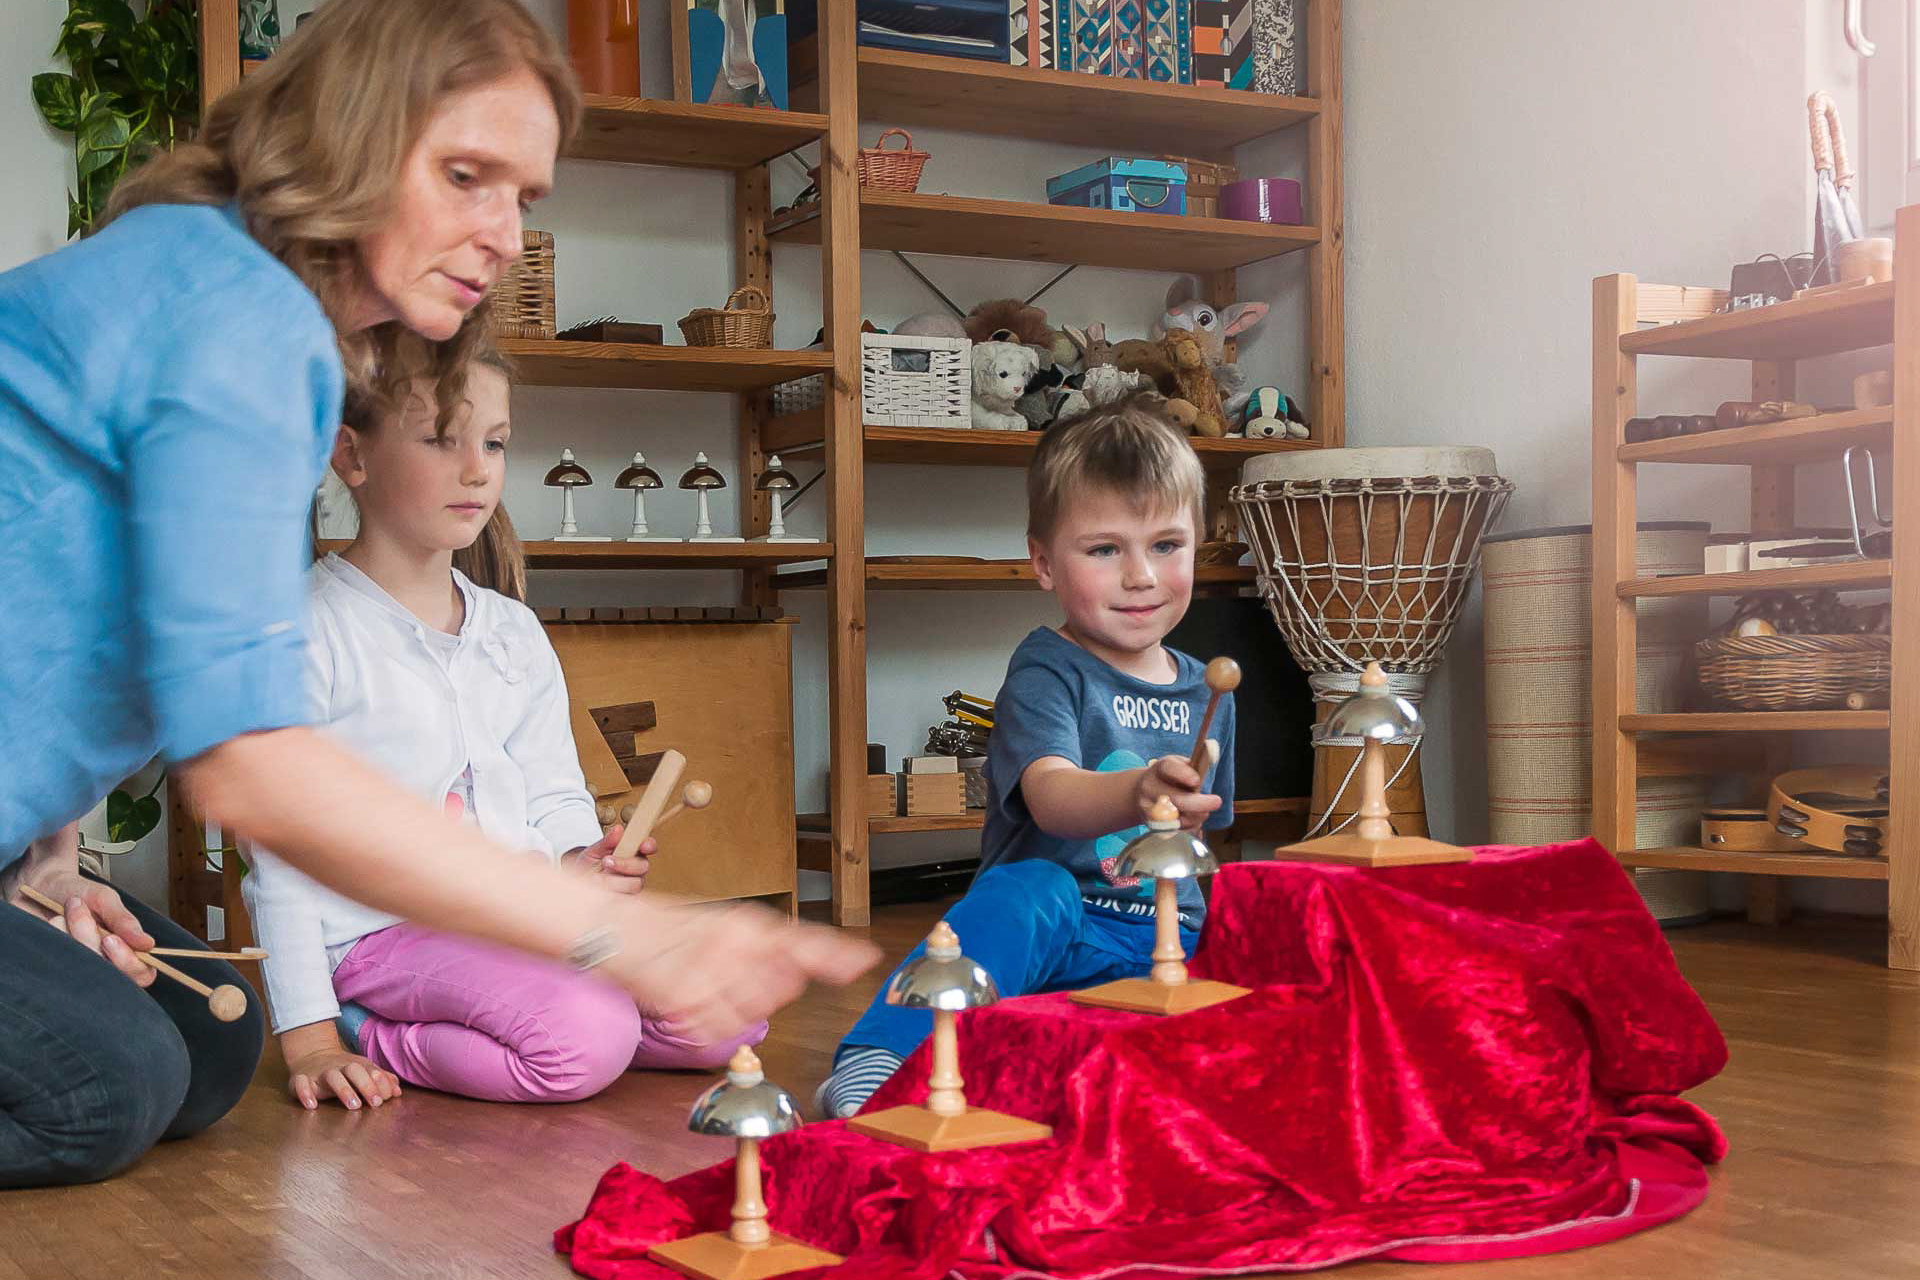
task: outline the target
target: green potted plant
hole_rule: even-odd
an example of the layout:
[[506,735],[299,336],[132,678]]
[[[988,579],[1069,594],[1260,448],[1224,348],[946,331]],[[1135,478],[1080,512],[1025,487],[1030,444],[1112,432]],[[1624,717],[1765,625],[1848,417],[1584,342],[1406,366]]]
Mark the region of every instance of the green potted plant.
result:
[[52,128],[74,136],[75,188],[69,194],[69,236],[91,230],[118,179],[160,150],[166,150],[190,135],[198,121],[199,75],[195,4],[190,0],[154,0],[138,18],[126,0],[71,0],[53,53],[67,63],[68,72],[50,71],[32,77],[32,95],[41,115]]

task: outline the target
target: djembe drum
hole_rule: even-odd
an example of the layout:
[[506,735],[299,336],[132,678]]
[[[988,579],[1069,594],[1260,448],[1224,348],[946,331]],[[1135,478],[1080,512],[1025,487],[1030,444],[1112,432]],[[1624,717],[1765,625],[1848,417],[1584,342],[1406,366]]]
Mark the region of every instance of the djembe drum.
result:
[[[1479,562],[1481,543],[1513,491],[1514,484],[1496,474],[1494,454],[1481,447],[1311,450],[1268,454],[1249,460],[1230,496],[1253,556],[1259,590],[1296,662],[1308,673],[1317,708],[1311,834],[1338,831],[1354,819],[1359,799],[1353,783],[1362,745],[1325,734],[1323,725],[1335,706],[1356,692],[1365,665],[1377,661],[1388,674],[1392,692],[1417,702],[1449,639]],[[1390,822],[1400,835],[1428,835],[1416,737],[1388,744]]]

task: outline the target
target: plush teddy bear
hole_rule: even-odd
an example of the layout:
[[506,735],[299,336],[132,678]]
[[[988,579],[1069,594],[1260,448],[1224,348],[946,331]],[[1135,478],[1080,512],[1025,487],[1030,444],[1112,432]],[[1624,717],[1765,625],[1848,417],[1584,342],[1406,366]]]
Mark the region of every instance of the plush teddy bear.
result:
[[975,306],[962,321],[966,336],[976,343],[990,341],[1013,341],[1034,347],[1042,355],[1041,368],[1048,368],[1057,363],[1069,363],[1076,358],[1076,350],[1067,336],[1051,327],[1043,309],[1018,299],[1002,298],[983,302]]
[[1040,356],[1032,348],[1017,342],[990,341],[975,343],[971,350],[972,384],[971,419],[976,429],[1024,431],[1029,428],[1028,420],[1015,410],[1016,402],[1025,394],[1028,382],[1040,369]]
[[1173,367],[1178,388],[1177,398],[1191,402],[1196,412],[1192,430],[1199,435],[1218,438],[1225,434],[1226,422],[1219,393],[1198,337],[1189,330],[1176,328],[1168,331],[1160,341],[1167,358]]

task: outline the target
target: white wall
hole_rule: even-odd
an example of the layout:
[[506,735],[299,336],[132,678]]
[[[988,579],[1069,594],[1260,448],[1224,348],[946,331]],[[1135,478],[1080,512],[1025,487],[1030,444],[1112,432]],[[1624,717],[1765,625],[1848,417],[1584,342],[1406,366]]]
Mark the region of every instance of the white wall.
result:
[[[1649,0],[1541,4],[1523,0],[1346,0],[1348,439],[1353,446],[1453,442],[1489,445],[1518,487],[1505,528],[1585,522],[1589,515],[1590,278],[1620,269],[1663,282],[1721,283],[1733,261],[1807,247],[1806,84],[1842,61],[1812,38],[1828,7],[1819,0],[1747,0],[1735,21],[1727,5]],[[692,306],[717,305],[732,285],[729,181],[721,175],[563,161],[558,191],[532,219],[556,234],[560,323],[606,314],[673,325]],[[562,445],[571,445],[600,482],[579,498],[582,525],[613,533],[629,515],[625,497],[606,484],[636,447],[672,482],[702,447],[738,488],[732,403],[721,396],[525,388],[519,395],[509,503],[527,537],[546,536],[558,520],[556,497],[538,479]],[[1052,615],[1039,594],[877,593],[869,598],[869,735],[897,754],[919,749],[941,695],[957,687],[991,696],[1017,638]],[[1020,476],[998,469],[872,467],[867,474],[868,551],[1020,555]],[[13,39],[1,51],[0,164],[16,180],[0,188],[0,267],[56,246],[64,233],[63,148],[33,117],[25,77],[42,67],[64,5],[58,0],[0,0]],[[1478,599],[1474,600],[1426,707],[1440,727],[1424,762],[1436,832],[1467,841],[1486,834]],[[1088,150],[916,130],[916,142],[933,153],[923,190],[1040,199],[1043,178],[1091,158]],[[1242,351],[1259,380],[1302,385],[1305,265],[1297,255],[1243,271],[1242,294],[1272,302],[1273,316]],[[796,729],[800,804],[822,803],[827,697],[820,598],[796,594]],[[1165,275],[1081,269],[1042,300],[1057,323],[1102,319],[1118,334],[1140,331],[1156,311]],[[1710,518],[1721,529],[1744,524],[1742,486],[1715,468],[1662,468],[1645,473],[1642,518]],[[614,592],[674,603],[727,601],[732,581],[723,575],[545,575],[535,588],[544,602],[603,602]],[[1645,368],[1641,396],[1648,408],[1697,412],[1745,391],[1742,367]],[[817,251],[782,247],[774,254],[779,343],[804,346],[819,324]],[[1052,268],[925,258],[921,266],[961,303],[1038,288]],[[865,312],[883,327],[939,304],[888,254],[863,257]],[[1281,136],[1242,154],[1247,172],[1300,176],[1299,138]],[[878,862],[970,851],[965,835],[882,842]],[[648,506],[664,528],[691,523],[691,502],[671,488]],[[660,93],[665,17],[652,5],[646,90]],[[798,533],[823,528],[818,488],[791,515]],[[797,165],[775,168],[777,200],[800,186]],[[562,0],[536,0],[534,10],[558,27]],[[737,509],[721,500],[715,522],[732,532]]]

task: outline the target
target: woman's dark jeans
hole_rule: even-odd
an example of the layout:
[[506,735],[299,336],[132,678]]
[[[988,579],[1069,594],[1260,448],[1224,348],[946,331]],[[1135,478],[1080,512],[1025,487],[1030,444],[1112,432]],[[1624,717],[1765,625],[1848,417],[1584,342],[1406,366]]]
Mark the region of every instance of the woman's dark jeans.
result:
[[[233,1024],[214,1020],[205,998],[162,975],[144,991],[102,959],[48,924],[0,901],[0,1189],[69,1184],[106,1179],[128,1168],[158,1141],[194,1135],[234,1107],[254,1075],[263,1044],[264,1024],[259,1000],[232,965],[212,960],[171,961],[210,987],[233,983],[249,991],[248,1012]],[[125,903],[161,947],[203,947],[187,931],[123,892]]]

